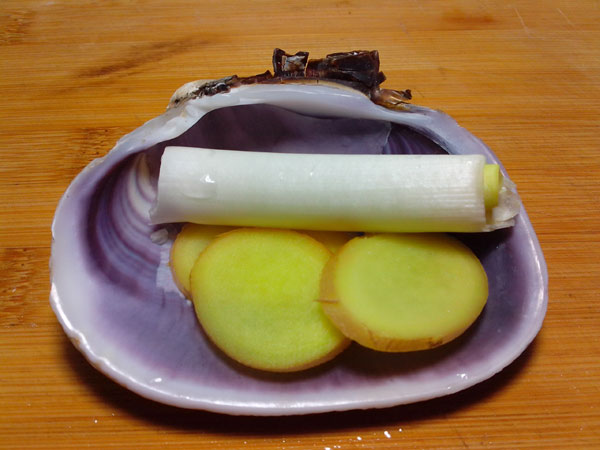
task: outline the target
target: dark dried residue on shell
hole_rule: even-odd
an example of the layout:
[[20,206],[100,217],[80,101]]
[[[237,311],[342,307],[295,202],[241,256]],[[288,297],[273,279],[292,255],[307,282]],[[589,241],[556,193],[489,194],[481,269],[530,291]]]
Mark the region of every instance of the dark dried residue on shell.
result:
[[274,75],[269,71],[257,75],[246,77],[241,77],[234,75],[204,83],[183,97],[174,99],[173,106],[187,99],[219,94],[243,85],[269,83],[303,82],[308,83],[329,82],[343,85],[361,92],[366,95],[375,103],[390,108],[401,108],[406,101],[412,98],[410,89],[400,91],[380,88],[380,84],[384,82],[386,78],[383,72],[379,70],[380,64],[378,51],[356,51],[332,53],[323,58],[310,60],[307,52],[298,52],[292,55],[276,47],[273,54],[273,63]]

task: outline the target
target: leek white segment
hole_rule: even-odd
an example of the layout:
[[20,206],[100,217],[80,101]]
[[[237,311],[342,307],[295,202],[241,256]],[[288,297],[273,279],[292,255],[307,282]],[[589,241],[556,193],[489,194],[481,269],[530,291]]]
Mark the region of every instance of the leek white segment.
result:
[[[153,223],[190,222],[203,224],[373,232],[464,232],[481,231],[512,225],[513,212],[496,224],[486,222],[495,218],[491,211],[486,211],[484,199],[484,167],[486,163],[484,155],[359,155],[291,154],[221,150],[185,147],[167,147],[162,158],[158,186],[157,201],[151,213]],[[507,189],[503,187],[499,190],[502,197]],[[500,206],[507,203],[501,198]]]

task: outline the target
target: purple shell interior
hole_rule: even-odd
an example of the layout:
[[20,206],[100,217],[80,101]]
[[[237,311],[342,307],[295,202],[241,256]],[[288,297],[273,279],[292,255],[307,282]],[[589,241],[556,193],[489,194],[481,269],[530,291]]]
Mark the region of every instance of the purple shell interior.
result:
[[[462,336],[450,344],[434,350],[405,354],[382,354],[353,345],[330,364],[300,373],[274,376],[244,368],[225,357],[207,341],[188,302],[175,289],[160,287],[161,246],[149,239],[155,228],[149,224],[145,215],[130,207],[131,175],[136,169],[136,157],[130,157],[119,166],[113,169],[97,187],[89,202],[88,213],[82,216],[90,258],[86,261],[90,272],[103,279],[103,289],[95,292],[98,320],[106,330],[107,339],[115,339],[126,352],[171,376],[207,384],[262,390],[334,389],[349,383],[357,385],[380,379],[383,384],[390,375],[419,376],[423,367],[460,372],[466,361],[483,358],[492,352],[504,335],[512,333],[523,305],[525,273],[519,271],[518,251],[510,229],[481,235],[458,235],[481,259],[489,278],[490,294],[488,303],[479,320]],[[219,109],[208,114],[183,135],[169,142],[162,143],[146,151],[155,181],[160,157],[165,145],[182,145],[253,151],[268,149],[275,152],[308,152],[417,154],[446,153],[439,146],[420,134],[399,125],[367,120],[314,118],[266,105],[255,105]],[[147,193],[145,199],[149,207],[153,199]]]
[[[465,385],[465,377],[481,378],[487,367],[498,368],[498,351],[513,354],[505,349],[511,338],[522,332],[524,318],[532,314],[530,278],[540,277],[531,261],[530,240],[523,216],[518,220],[516,227],[488,233],[456,235],[480,257],[488,276],[490,292],[487,305],[476,323],[459,338],[437,349],[403,354],[388,354],[372,351],[354,344],[331,362],[316,368],[293,374],[269,374],[246,368],[230,360],[209,342],[196,319],[192,305],[175,289],[168,266],[168,250],[178,225],[167,226],[169,238],[159,242],[151,237],[166,227],[150,225],[148,213],[154,199],[160,156],[167,145],[180,145],[240,150],[307,153],[338,153],[445,154],[444,149],[422,134],[403,126],[382,121],[344,118],[317,118],[267,105],[245,105],[214,110],[179,137],[144,150],[145,161],[137,154],[131,155],[80,189],[73,237],[79,248],[89,249],[82,256],[93,298],[82,300],[90,303],[101,336],[141,365],[161,377],[204,386],[243,392],[246,398],[255,393],[255,401],[293,392],[300,404],[304,392],[313,396],[323,392],[330,398],[339,392],[384,386],[392,380],[406,382],[407,388],[439,379],[451,391],[453,382]],[[143,162],[149,167],[149,184],[140,175]],[[395,403],[384,399],[377,406]]]

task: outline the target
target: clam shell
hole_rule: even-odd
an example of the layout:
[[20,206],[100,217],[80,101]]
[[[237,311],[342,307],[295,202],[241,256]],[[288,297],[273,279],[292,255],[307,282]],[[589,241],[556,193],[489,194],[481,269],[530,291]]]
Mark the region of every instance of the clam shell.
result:
[[67,335],[92,365],[118,383],[147,398],[172,405],[231,414],[284,415],[391,406],[447,395],[467,388],[494,375],[516,359],[537,335],[547,308],[547,269],[536,235],[522,206],[514,227],[488,233],[459,235],[481,259],[489,278],[490,292],[488,303],[480,318],[464,335],[449,344],[433,350],[404,354],[382,354],[353,345],[329,364],[294,374],[264,374],[242,367],[228,359],[209,343],[198,324],[192,306],[175,288],[168,266],[169,248],[178,225],[152,226],[148,214],[156,194],[156,180],[161,153],[166,145],[186,145],[255,150],[269,145],[272,151],[422,153],[481,153],[491,162],[500,163],[494,154],[479,140],[444,113],[408,104],[395,111],[377,105],[360,92],[323,84],[270,84],[244,85],[213,96],[187,96],[162,114],[121,139],[106,156],[91,163],[75,178],[60,201],[52,227],[51,304]]

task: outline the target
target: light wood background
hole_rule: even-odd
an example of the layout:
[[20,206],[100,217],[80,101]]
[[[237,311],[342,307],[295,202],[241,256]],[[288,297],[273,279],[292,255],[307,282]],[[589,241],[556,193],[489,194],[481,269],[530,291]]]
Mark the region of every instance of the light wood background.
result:
[[[2,0],[0,10],[0,448],[115,448],[292,449],[531,449],[600,449],[600,6],[599,1],[502,1],[498,0],[420,1],[349,0],[329,1],[127,1],[123,0],[41,1]],[[244,418],[175,409],[142,399],[110,381],[91,367],[66,339],[48,304],[50,227],[55,205],[71,180],[89,161],[106,153],[120,137],[163,111],[173,90],[192,79],[255,74],[270,68],[271,51],[276,46],[291,52],[308,49],[313,57],[355,49],[379,49],[388,87],[413,90],[414,102],[446,111],[492,147],[515,180],[545,252],[550,274],[550,302],[545,324],[537,339],[515,363],[494,378],[462,393],[423,403],[381,410],[285,418]]]

